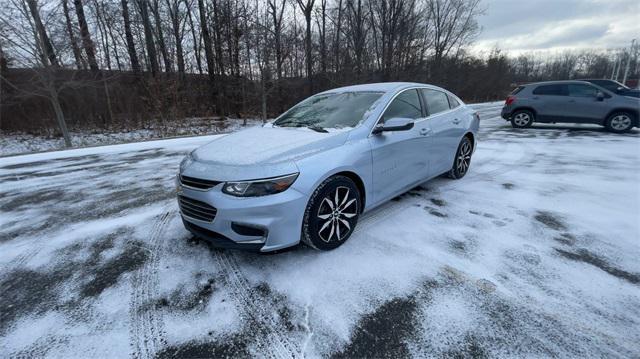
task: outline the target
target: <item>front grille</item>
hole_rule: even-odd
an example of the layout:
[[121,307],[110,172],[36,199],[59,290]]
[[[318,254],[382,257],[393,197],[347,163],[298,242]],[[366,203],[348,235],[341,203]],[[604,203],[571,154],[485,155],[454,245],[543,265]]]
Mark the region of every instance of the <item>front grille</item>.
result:
[[209,222],[213,221],[217,213],[217,209],[203,202],[179,195],[178,197],[178,201],[181,212],[186,216],[196,219]]
[[216,181],[201,179],[180,175],[180,181],[182,185],[193,188],[203,190],[207,190],[222,182]]

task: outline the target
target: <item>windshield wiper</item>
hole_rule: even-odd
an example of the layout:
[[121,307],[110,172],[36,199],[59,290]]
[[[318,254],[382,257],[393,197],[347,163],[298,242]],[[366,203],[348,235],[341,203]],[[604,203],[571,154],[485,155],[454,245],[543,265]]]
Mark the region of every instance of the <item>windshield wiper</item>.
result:
[[317,132],[326,133],[328,133],[329,132],[325,129],[321,127],[313,125],[310,125],[306,127]]

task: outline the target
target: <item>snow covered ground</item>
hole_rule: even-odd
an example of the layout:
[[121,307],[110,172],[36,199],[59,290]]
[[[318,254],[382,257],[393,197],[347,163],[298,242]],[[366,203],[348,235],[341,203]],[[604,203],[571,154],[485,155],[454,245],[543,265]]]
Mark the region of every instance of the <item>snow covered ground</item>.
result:
[[480,142],[469,173],[463,180],[434,179],[365,216],[348,242],[337,250],[321,253],[302,247],[273,256],[211,249],[193,239],[182,227],[174,198],[173,178],[182,155],[213,137],[195,137],[0,158],[0,357],[20,356],[83,357],[265,356],[270,357],[430,357],[435,356],[640,357],[640,131],[618,136],[590,126],[541,125],[522,131],[513,130],[498,116],[501,104],[476,105],[482,117]]
[[[179,121],[167,122],[163,124],[157,123],[147,128],[127,131],[102,131],[98,133],[84,132],[71,132],[72,143],[74,147],[85,147],[135,142],[170,137],[193,136],[216,133],[228,133],[246,126],[254,126],[262,124],[261,119],[230,119],[208,118],[192,118]],[[64,140],[60,137],[37,136],[23,133],[0,133],[1,140],[0,145],[0,156],[4,156],[37,152],[60,150],[64,149]]]

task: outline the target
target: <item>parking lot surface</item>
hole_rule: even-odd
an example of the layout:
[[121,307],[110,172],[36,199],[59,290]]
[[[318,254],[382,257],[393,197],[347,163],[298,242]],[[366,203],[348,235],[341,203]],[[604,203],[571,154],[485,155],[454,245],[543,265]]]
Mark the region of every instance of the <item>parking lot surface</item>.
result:
[[0,158],[0,356],[96,357],[257,356],[266,357],[372,357],[487,356],[640,357],[640,142],[640,130],[617,136],[595,126],[537,125],[525,130],[513,130],[499,115],[501,103],[476,104],[482,120],[479,143],[468,176],[458,181],[437,177],[365,215],[346,244],[332,252],[317,252],[303,246],[280,254],[268,255],[210,249],[183,229],[174,195],[174,176],[183,155],[214,137],[198,137]]

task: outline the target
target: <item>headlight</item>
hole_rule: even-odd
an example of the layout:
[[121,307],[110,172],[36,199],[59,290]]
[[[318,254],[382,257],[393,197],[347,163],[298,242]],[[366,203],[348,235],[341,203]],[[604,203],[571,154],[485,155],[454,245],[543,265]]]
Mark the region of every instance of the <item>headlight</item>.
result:
[[261,180],[234,182],[226,182],[223,187],[222,191],[227,194],[239,197],[244,197],[261,196],[279,193],[284,191],[290,187],[296,179],[299,173],[289,175]]

